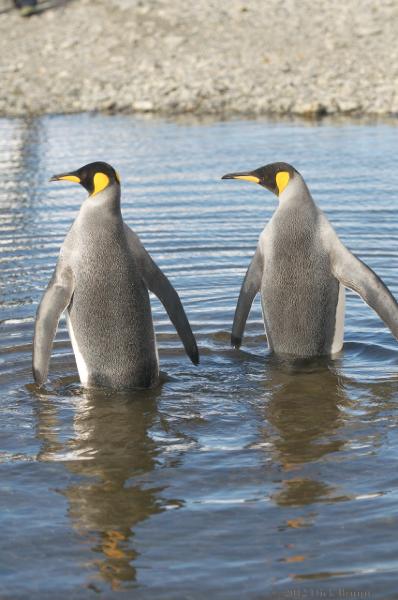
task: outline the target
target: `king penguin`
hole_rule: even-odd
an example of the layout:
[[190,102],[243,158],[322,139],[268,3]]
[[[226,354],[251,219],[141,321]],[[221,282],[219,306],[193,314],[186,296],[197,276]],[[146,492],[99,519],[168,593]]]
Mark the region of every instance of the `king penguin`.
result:
[[148,290],[152,291],[162,302],[182,341],[188,356],[195,365],[200,361],[195,339],[178,295],[167,278],[154,262],[135,233],[123,222],[120,205],[121,188],[118,174],[108,163],[94,162],[74,171],[53,176],[50,181],[71,181],[81,184],[89,194],[82,204],[77,217],[64,240],[52,278],[43,296],[37,311],[33,345],[33,375],[37,384],[42,385],[47,379],[52,344],[61,314],[65,312],[69,331],[81,382],[86,387],[104,386],[117,389],[154,386],[158,382],[159,372],[158,358]]
[[231,342],[236,348],[240,347],[246,322],[254,298],[260,290],[265,329],[270,349],[276,354],[297,357],[332,355],[340,351],[343,347],[345,287],[354,291],[374,310],[389,328],[394,336],[398,339],[398,304],[383,282],[372,270],[345,247],[321,210],[317,207],[303,178],[292,165],[282,162],[276,162],[251,171],[226,174],[221,179],[240,179],[260,184],[280,198],[278,208],[260,235],[256,251],[248,269],[241,288],[233,323]]

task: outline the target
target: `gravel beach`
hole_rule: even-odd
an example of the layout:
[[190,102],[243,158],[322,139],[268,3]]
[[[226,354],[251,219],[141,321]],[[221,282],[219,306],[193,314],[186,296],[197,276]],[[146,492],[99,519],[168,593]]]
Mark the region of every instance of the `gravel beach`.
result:
[[184,114],[229,116],[282,115],[290,114],[312,116],[335,114],[373,115],[398,115],[398,3],[394,0],[319,0],[315,3],[309,0],[198,0],[191,2],[176,0],[77,0],[39,3],[40,13],[29,18],[22,18],[9,0],[0,0],[0,115],[11,116],[88,111],[101,111],[126,113],[143,112],[170,115]]

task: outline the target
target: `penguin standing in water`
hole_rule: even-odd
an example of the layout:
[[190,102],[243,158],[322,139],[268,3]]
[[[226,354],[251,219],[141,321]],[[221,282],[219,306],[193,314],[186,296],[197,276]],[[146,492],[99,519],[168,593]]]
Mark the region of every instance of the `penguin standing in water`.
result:
[[51,181],[67,180],[81,184],[89,193],[63,243],[54,273],[37,311],[33,347],[33,373],[36,384],[41,385],[46,381],[53,341],[61,314],[66,311],[67,322],[81,382],[85,386],[103,386],[115,388],[150,387],[157,383],[159,375],[158,358],[148,290],[158,296],[176,329],[192,362],[198,365],[199,355],[195,339],[178,295],[167,278],[150,257],[138,237],[123,221],[120,208],[120,182],[117,172],[106,162],[93,162],[75,171],[54,176]]
[[262,309],[269,346],[276,354],[303,357],[334,354],[340,351],[343,345],[344,329],[344,287],[354,290],[375,311],[390,329],[393,335],[398,339],[398,304],[380,278],[365,264],[351,253],[342,243],[322,211],[317,208],[301,175],[295,168],[283,161],[261,167],[253,171],[227,174],[221,179],[241,179],[257,183],[279,196],[279,206],[261,234],[257,248],[242,285],[233,323],[231,342],[236,348],[240,347],[247,318],[255,295],[261,290]]

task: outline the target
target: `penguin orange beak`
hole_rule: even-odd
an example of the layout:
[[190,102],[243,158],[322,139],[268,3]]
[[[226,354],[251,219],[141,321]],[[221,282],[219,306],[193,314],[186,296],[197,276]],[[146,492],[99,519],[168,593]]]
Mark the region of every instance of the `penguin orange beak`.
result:
[[54,181],[66,180],[78,183],[82,183],[80,177],[76,175],[76,172],[71,172],[69,173],[64,173],[52,176],[49,181],[51,182]]
[[239,179],[256,183],[260,183],[260,178],[252,172],[239,172],[237,173],[232,173],[224,175],[221,179]]

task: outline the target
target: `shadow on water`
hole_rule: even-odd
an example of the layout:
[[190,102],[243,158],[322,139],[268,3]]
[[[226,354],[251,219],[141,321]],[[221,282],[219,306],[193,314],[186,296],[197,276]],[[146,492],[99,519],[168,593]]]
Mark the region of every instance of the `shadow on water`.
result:
[[[132,585],[136,578],[136,571],[133,564],[138,555],[133,542],[135,525],[162,511],[160,495],[162,489],[153,487],[145,483],[145,477],[155,468],[158,449],[148,432],[157,417],[157,399],[160,393],[160,389],[135,393],[133,398],[129,393],[112,393],[100,390],[81,390],[76,387],[77,399],[73,420],[73,437],[66,444],[59,441],[57,433],[66,425],[59,422],[58,410],[54,404],[54,400],[41,397],[37,407],[37,436],[42,443],[38,457],[40,461],[62,460],[72,476],[72,482],[60,492],[68,499],[68,514],[74,529],[96,557],[88,566],[97,573],[93,580],[105,582],[114,590]],[[95,582],[89,585],[99,592]]]

